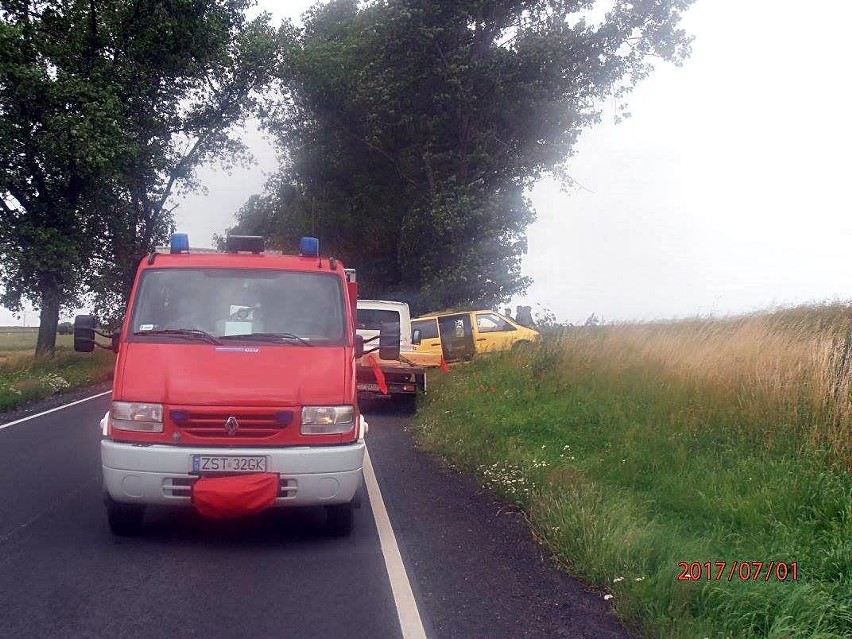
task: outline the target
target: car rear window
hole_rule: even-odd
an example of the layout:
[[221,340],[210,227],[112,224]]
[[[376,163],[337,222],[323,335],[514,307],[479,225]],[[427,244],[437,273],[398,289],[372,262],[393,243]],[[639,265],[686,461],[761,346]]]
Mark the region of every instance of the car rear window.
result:
[[381,325],[385,323],[391,323],[400,324],[400,317],[399,312],[393,310],[379,309],[359,309],[357,310],[358,324],[357,328],[368,330],[381,330]]

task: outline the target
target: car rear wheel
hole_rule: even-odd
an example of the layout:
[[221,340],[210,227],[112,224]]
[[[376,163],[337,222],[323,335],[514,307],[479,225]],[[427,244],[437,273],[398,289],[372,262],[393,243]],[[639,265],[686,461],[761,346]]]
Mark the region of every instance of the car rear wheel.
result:
[[340,537],[350,536],[354,528],[354,504],[352,503],[331,505],[326,507],[327,519],[327,531],[331,536]]
[[118,536],[133,536],[137,535],[141,532],[144,516],[144,505],[134,504],[127,504],[114,501],[109,495],[105,495],[105,501],[109,525],[112,533]]

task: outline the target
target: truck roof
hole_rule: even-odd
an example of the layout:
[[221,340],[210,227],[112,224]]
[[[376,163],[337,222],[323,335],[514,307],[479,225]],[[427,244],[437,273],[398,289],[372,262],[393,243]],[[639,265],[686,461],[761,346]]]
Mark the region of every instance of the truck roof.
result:
[[[214,251],[203,251],[184,253],[153,253],[142,260],[143,268],[169,267],[174,268],[188,267],[203,268],[245,268],[276,269],[321,272],[332,272],[344,276],[343,264],[333,258],[320,258],[309,256],[296,256],[270,252],[254,253],[234,253]],[[331,268],[331,261],[334,260],[336,268]]]
[[393,309],[397,309],[400,307],[408,307],[407,302],[395,301],[381,300],[359,299],[357,302],[359,307],[378,309],[384,308]]

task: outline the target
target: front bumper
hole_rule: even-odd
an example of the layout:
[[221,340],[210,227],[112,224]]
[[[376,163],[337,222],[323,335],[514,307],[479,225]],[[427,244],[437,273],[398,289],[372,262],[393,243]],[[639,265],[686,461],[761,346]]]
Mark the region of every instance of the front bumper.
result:
[[192,484],[199,476],[192,473],[192,455],[263,455],[268,457],[268,471],[280,474],[280,487],[275,506],[300,506],[348,503],[352,501],[361,482],[365,445],[363,439],[352,444],[336,446],[302,446],[268,448],[234,449],[127,444],[104,439],[101,443],[101,455],[104,487],[114,501],[128,503],[171,505],[190,505]]

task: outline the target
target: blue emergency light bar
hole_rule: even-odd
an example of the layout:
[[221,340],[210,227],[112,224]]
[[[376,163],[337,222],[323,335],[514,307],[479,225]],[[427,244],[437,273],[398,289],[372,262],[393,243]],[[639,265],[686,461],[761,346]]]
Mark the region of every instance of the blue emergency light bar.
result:
[[318,238],[305,236],[301,238],[299,249],[300,256],[307,257],[319,257],[319,242]]
[[188,234],[184,233],[174,233],[171,235],[170,248],[171,253],[177,253],[188,252],[190,247],[189,246]]

